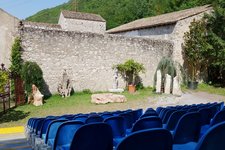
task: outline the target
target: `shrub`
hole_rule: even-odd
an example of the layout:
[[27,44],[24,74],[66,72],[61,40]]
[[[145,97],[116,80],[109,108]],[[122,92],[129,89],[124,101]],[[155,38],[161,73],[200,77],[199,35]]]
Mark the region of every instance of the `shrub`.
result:
[[7,71],[4,71],[0,69],[0,93],[4,93],[5,92],[4,88],[7,83],[9,80],[9,76]]
[[132,84],[135,85],[137,80],[139,76],[140,71],[141,72],[144,73],[145,71],[144,65],[140,63],[136,62],[132,59],[129,60],[128,59],[125,63],[121,64],[118,64],[114,66],[113,67],[114,70],[116,68],[126,82],[127,86],[128,85]]
[[20,42],[21,44],[20,38],[17,37],[14,41],[14,43],[11,50],[11,64],[10,68],[9,68],[14,76],[20,76],[22,68],[22,65],[23,61],[21,55],[21,46]]
[[25,63],[22,68],[22,73],[21,71],[22,78],[24,82],[24,86],[27,93],[29,95],[31,94],[32,86],[32,84],[34,84],[38,87],[41,92],[43,89],[44,84],[43,73],[41,69],[36,62],[28,62],[30,61],[26,62]]

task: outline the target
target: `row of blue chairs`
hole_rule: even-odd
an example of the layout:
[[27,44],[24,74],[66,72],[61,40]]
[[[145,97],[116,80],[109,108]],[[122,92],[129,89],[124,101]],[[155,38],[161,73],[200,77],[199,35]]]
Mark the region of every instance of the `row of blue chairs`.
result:
[[[172,138],[172,145],[175,150],[181,147],[183,148],[187,145],[197,145],[198,140],[203,136],[213,127],[220,122],[225,121],[225,118],[218,121],[219,116],[224,116],[225,111],[221,110],[223,107],[223,103],[207,103],[209,104],[187,105],[181,106],[159,107],[155,110],[151,108],[147,109],[143,114],[143,109],[98,113],[82,114],[57,116],[49,116],[45,118],[32,118],[28,120],[27,127],[27,135],[35,149],[73,149],[74,141],[79,141],[80,138],[75,135],[80,131],[83,135],[88,135],[82,127],[84,127],[89,133],[93,133],[87,129],[90,128],[99,128],[95,126],[108,126],[108,131],[104,132],[108,134],[107,138],[112,140],[111,148],[114,147],[120,148],[123,142],[137,134],[148,134],[147,131],[152,130],[151,132],[165,132],[161,134],[169,134]],[[101,130],[96,130],[97,136],[101,140]],[[210,112],[208,118],[201,114],[201,112]],[[90,143],[83,146],[92,145],[92,149],[94,147],[93,143]],[[206,123],[203,123],[204,119],[207,120]],[[93,137],[92,141],[96,141]],[[166,142],[170,143],[170,139]],[[189,144],[194,142],[196,144]],[[83,129],[82,133],[80,129]],[[82,141],[78,142],[82,144]],[[99,144],[94,146],[100,146]]]

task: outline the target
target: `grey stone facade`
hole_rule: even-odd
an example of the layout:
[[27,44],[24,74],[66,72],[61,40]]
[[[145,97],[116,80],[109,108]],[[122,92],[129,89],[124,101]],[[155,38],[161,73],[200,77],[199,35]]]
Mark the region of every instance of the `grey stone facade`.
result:
[[[112,70],[112,66],[125,61],[131,58],[143,64],[146,69],[146,73],[141,75],[145,86],[152,86],[155,71],[158,63],[163,56],[172,56],[173,48],[173,43],[169,41],[159,40],[154,40],[143,38],[132,38],[115,35],[100,34],[92,33],[86,33],[67,31],[40,29],[28,27],[24,27],[21,31],[22,46],[24,50],[23,53],[23,59],[26,61],[34,61],[38,63],[43,71],[44,77],[51,93],[56,93],[57,87],[63,72],[63,69],[67,69],[72,80],[75,91],[80,91],[84,89],[89,89],[93,91],[105,91],[112,88],[114,71]],[[120,77],[118,86],[124,88],[125,84]]]

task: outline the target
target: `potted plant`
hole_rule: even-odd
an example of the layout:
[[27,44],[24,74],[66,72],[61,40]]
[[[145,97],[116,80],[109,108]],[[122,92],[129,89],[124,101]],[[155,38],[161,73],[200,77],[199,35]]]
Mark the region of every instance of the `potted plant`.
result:
[[184,43],[183,47],[184,59],[185,59],[188,66],[189,80],[187,85],[189,89],[196,89],[198,85],[198,82],[197,82],[201,68],[205,68],[204,65],[206,66],[207,65],[207,61],[206,57],[207,53],[207,50],[209,47],[206,40],[207,40],[206,35],[207,37],[207,32],[204,20],[195,21],[195,19],[191,24],[189,28],[190,28],[190,31],[185,33],[184,38]]
[[132,59],[127,60],[125,63],[121,64],[118,64],[113,67],[114,69],[116,68],[121,75],[125,81],[126,83],[127,88],[128,86],[128,90],[130,93],[134,93],[136,90],[136,81],[139,76],[140,71],[141,72],[144,73],[145,71],[144,65],[140,63],[136,62]]

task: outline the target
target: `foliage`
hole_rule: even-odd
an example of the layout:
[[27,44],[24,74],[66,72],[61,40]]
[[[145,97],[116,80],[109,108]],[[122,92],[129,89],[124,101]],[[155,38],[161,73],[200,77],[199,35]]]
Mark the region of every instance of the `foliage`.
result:
[[187,62],[189,66],[188,65],[188,69],[190,69],[191,74],[190,76],[192,81],[196,81],[201,68],[208,65],[208,51],[213,48],[207,43],[207,36],[206,23],[204,19],[203,19],[198,21],[194,20],[195,21],[191,22],[190,28],[190,31],[185,33],[184,38],[184,43],[183,48],[184,58]]
[[9,73],[6,71],[4,71],[0,69],[0,93],[4,93],[5,92],[4,88],[7,83],[8,81],[9,83]]
[[159,63],[156,70],[154,77],[154,86],[156,85],[157,71],[160,70],[161,72],[162,77],[161,80],[163,84],[165,82],[166,74],[169,74],[170,75],[172,79],[177,75],[176,70],[175,63],[172,59],[167,57],[163,57]]
[[115,69],[116,68],[126,82],[128,86],[129,85],[131,84],[135,85],[137,80],[139,79],[140,80],[138,77],[140,72],[145,73],[145,70],[144,65],[134,61],[133,59],[130,59],[125,62],[126,63],[120,64],[118,64],[112,67]]
[[21,73],[23,81],[24,81],[24,86],[27,93],[29,95],[31,94],[32,86],[32,84],[34,84],[38,87],[41,92],[43,89],[44,84],[43,73],[41,69],[36,62],[31,62],[27,61],[27,63],[26,61],[22,68],[22,73]]
[[225,54],[225,25],[224,27],[225,19],[225,1],[223,0],[217,0],[214,6],[214,10],[212,14],[213,15],[207,15],[206,18],[207,20],[208,42],[212,47],[211,51],[208,52],[209,58],[209,67],[212,72],[218,72],[218,74],[216,74],[216,77],[219,78],[219,82],[221,82],[221,80],[224,84],[225,60],[224,62]]
[[92,94],[91,90],[89,89],[85,89],[81,91],[83,92],[81,93],[86,94]]
[[[121,0],[70,0],[69,2],[50,9],[45,9],[30,17],[26,20],[38,22],[57,23],[61,10],[74,10],[76,9],[81,12],[86,12],[100,14],[107,22],[107,30],[115,27],[132,21],[138,19],[158,15],[165,13],[170,12],[176,11],[193,7],[212,3],[214,0],[193,0],[189,1],[185,0],[186,1],[180,0]],[[77,2],[78,6],[75,6]]]
[[22,66],[23,61],[21,55],[21,50],[22,50],[21,46],[20,42],[21,44],[20,38],[16,37],[18,38],[15,38],[14,43],[11,50],[11,64],[10,69],[13,75],[20,76],[21,72]]

